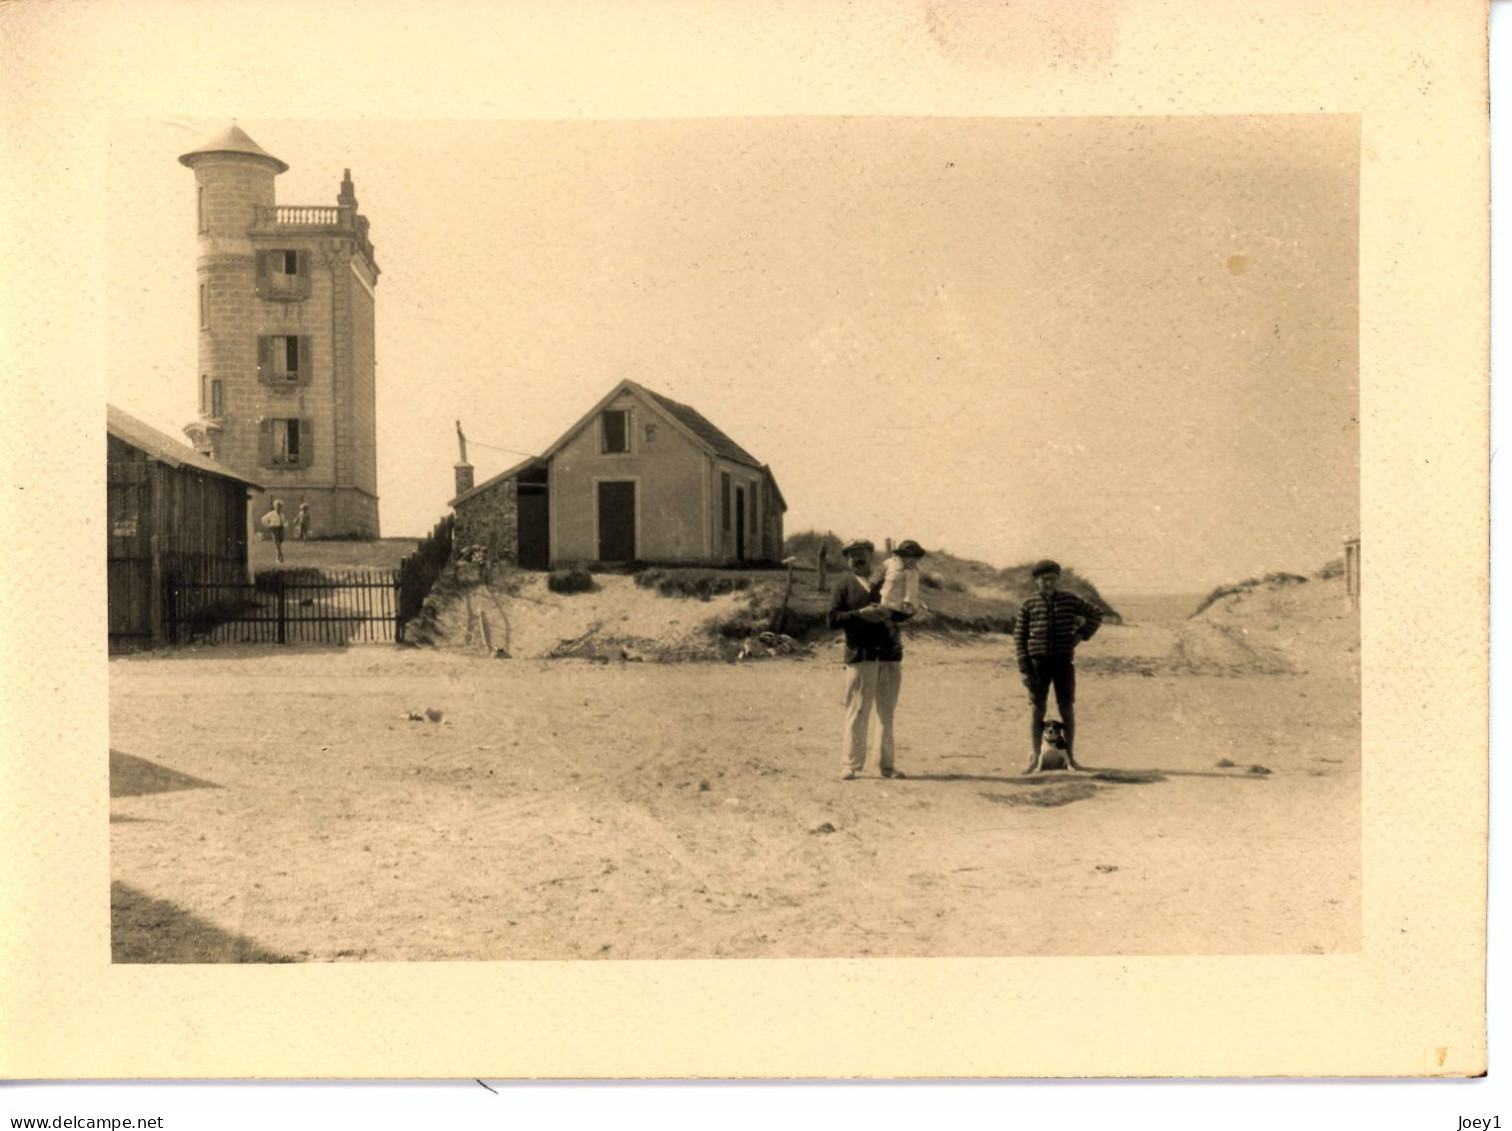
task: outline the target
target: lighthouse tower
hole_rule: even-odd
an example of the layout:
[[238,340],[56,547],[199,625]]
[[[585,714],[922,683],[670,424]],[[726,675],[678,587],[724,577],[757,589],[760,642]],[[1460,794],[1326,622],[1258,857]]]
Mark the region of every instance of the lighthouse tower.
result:
[[377,537],[375,373],[375,291],[379,270],[348,169],[333,206],[277,204],[273,179],[289,167],[260,147],[235,124],[178,159],[196,174],[198,255],[199,418],[184,429],[198,449],[267,489],[260,510],[279,498],[290,516],[304,503],[310,507],[312,537]]

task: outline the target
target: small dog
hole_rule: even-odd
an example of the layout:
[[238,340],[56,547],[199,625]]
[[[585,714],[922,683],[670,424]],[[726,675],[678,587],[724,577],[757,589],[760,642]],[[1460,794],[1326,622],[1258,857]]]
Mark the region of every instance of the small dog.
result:
[[1030,772],[1081,769],[1071,757],[1068,747],[1063,722],[1052,719],[1045,722],[1042,734],[1040,756]]

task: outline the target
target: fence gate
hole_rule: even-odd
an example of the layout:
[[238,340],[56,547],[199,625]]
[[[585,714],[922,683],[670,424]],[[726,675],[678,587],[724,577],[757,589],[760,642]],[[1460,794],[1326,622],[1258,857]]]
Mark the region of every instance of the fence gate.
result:
[[169,643],[309,643],[340,644],[402,641],[404,629],[398,618],[399,578],[396,571],[378,570],[346,571],[291,570],[260,574],[251,582],[218,582],[170,578],[164,583]]

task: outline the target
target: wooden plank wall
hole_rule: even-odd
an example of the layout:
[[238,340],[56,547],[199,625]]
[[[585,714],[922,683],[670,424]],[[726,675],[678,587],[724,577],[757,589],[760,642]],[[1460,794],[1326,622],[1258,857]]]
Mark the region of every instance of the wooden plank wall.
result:
[[107,437],[107,559],[110,645],[112,651],[152,645],[164,640],[166,610],[163,606],[163,581],[168,577],[207,582],[235,582],[247,580],[247,502],[245,485],[186,467],[170,467],[116,437]]

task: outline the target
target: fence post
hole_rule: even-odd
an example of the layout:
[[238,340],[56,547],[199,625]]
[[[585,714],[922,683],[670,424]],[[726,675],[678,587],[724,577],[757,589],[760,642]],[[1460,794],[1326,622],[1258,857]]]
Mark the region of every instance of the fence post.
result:
[[826,588],[827,558],[827,547],[821,543],[819,551],[818,560],[817,591],[824,592]]
[[276,627],[277,643],[281,645],[286,643],[286,591],[284,578],[280,575],[276,577],[276,600],[277,618]]
[[395,643],[403,643],[405,622],[401,617],[403,588],[403,575],[409,558],[401,559],[400,567],[392,576]]

